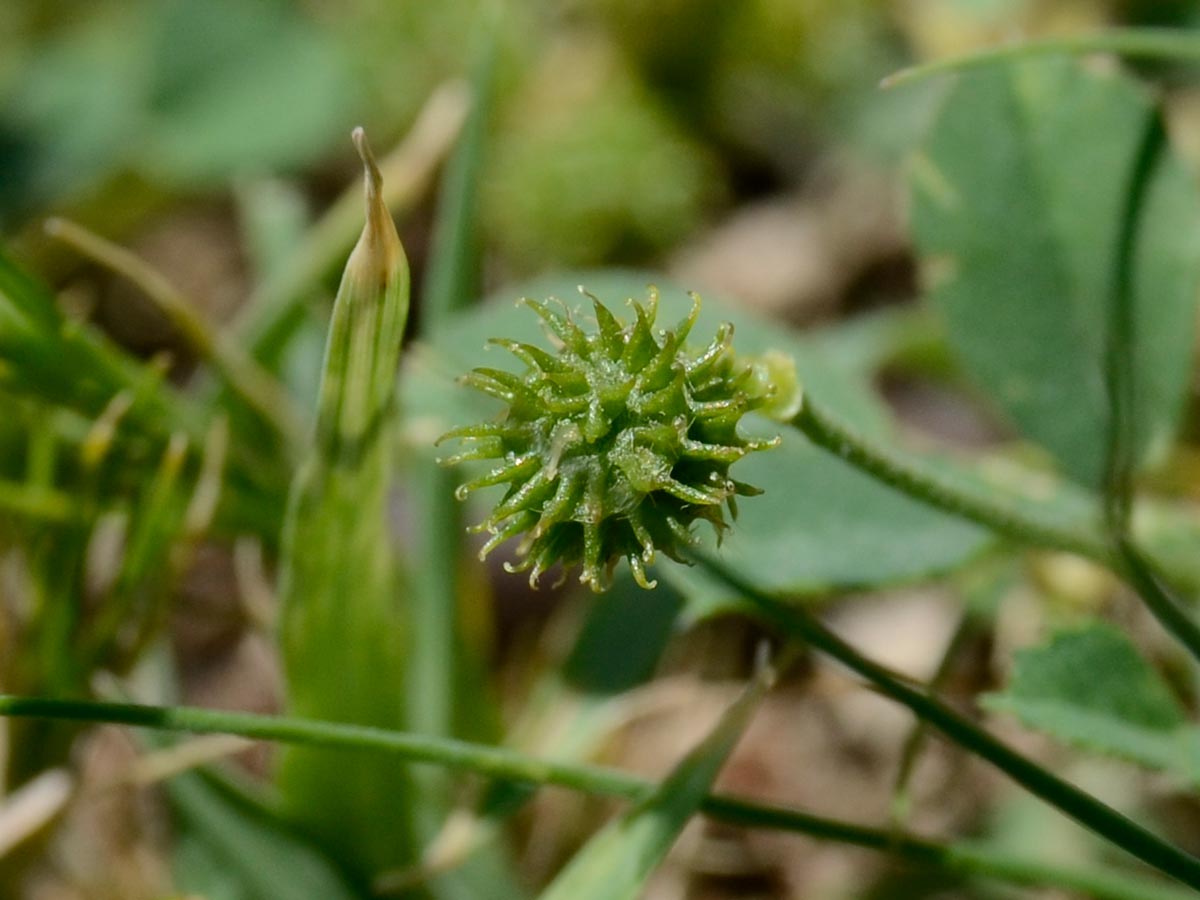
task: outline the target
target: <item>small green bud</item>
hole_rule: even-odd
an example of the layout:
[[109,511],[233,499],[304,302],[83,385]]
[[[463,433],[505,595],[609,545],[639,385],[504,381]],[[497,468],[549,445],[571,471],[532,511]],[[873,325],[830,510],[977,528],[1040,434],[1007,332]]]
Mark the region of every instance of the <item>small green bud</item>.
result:
[[330,460],[355,461],[390,412],[401,343],[409,306],[409,272],[407,259],[382,194],[382,178],[362,128],[356,128],[351,136],[363,164],[366,217],[363,231],[347,262],[334,304],[318,403],[318,436],[323,454]]
[[754,372],[747,385],[747,392],[752,396],[764,399],[759,413],[777,422],[788,422],[798,414],[803,404],[803,391],[795,366],[794,360],[790,355],[778,350],[769,350],[757,356],[747,360],[752,366]]
[[495,458],[500,465],[458,488],[459,499],[482,487],[505,484],[506,492],[489,517],[474,529],[492,534],[481,552],[481,559],[502,542],[521,535],[517,550],[521,562],[509,571],[529,571],[532,586],[551,565],[582,566],[580,580],[598,593],[609,586],[616,561],[625,557],[639,586],[653,588],[645,569],[659,552],[683,562],[683,548],[696,542],[690,526],[700,518],[709,522],[720,536],[726,527],[725,506],[736,517],[735,497],[759,494],[761,490],[729,478],[729,466],[750,452],[776,446],[780,440],[748,440],[737,432],[743,414],[772,402],[775,392],[766,382],[769,368],[736,359],[732,346],[733,326],[726,323],[703,350],[689,353],[684,344],[699,314],[700,300],[694,293],[691,312],[673,329],[655,328],[659,294],[652,287],[646,304],[631,300],[634,318],[626,324],[590,294],[598,328],[585,332],[567,309],[527,299],[522,301],[540,317],[560,346],[555,354],[517,341],[492,339],[527,365],[524,375],[478,367],[461,382],[507,403],[507,409],[497,421],[456,429],[439,438],[465,440],[467,446],[444,464]]

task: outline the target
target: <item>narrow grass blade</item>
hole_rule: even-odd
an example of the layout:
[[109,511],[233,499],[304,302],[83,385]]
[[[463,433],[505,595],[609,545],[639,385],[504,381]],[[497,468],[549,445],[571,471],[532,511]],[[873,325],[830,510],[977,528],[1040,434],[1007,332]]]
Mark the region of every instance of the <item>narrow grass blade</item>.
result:
[[[469,642],[460,607],[469,579],[464,579],[464,526],[460,504],[454,499],[455,474],[430,460],[427,454],[412,455],[414,516],[422,525],[412,545],[411,651],[409,659],[409,727],[424,734],[466,737],[486,741],[497,740],[499,732],[484,673],[486,650]],[[479,187],[492,109],[493,84],[500,27],[493,16],[483,15],[475,32],[477,57],[471,79],[469,113],[442,178],[420,315],[424,333],[436,334],[451,311],[465,307],[479,296],[482,259],[479,219]],[[525,894],[502,842],[477,846],[451,870],[430,879],[424,885],[432,896],[446,900],[517,899]],[[416,809],[418,832],[427,854],[453,813],[454,785],[447,772],[429,769],[415,773],[421,797]]]
[[[173,433],[185,433],[192,447],[202,447],[209,425],[207,410],[164,380],[162,360],[140,361],[124,351],[96,329],[63,316],[50,289],[25,272],[0,250],[0,387],[6,400],[32,398],[38,407],[53,408],[61,419],[74,418],[85,429],[105,416],[115,402],[128,403],[121,416],[121,439],[112,441],[114,484],[139,482],[147,453],[162,454]],[[291,470],[272,449],[253,444],[237,433],[231,439],[226,501],[216,517],[225,533],[256,533],[271,545],[275,540]]]
[[132,659],[162,623],[170,571],[171,551],[182,530],[188,495],[180,481],[188,450],[186,438],[178,432],[169,442],[157,469],[134,508],[119,570],[101,608],[88,626],[84,648],[78,655],[87,661],[89,668],[115,665],[119,669]]
[[480,48],[471,82],[471,106],[454,152],[447,164],[440,191],[422,310],[427,331],[436,331],[452,311],[462,308],[478,297],[481,269],[481,244],[479,218],[480,180],[487,149],[487,139],[492,110],[497,51],[498,28],[480,28]]
[[542,894],[540,900],[634,900],[693,815],[697,813],[713,782],[750,721],[755,710],[774,680],[774,669],[764,664],[744,693],[724,714],[716,727],[702,743],[686,757],[654,792],[596,835]]
[[298,441],[301,429],[301,418],[290,397],[280,384],[239,346],[223,338],[206,319],[193,300],[184,295],[165,277],[131,252],[70,221],[56,218],[46,221],[46,233],[63,241],[85,256],[105,266],[133,283],[160,310],[200,359],[210,365],[236,396],[290,444]]
[[71,496],[52,488],[19,482],[0,480],[0,514],[41,522],[64,523],[75,519],[81,514]]
[[[113,396],[124,390],[132,390],[144,384],[147,365],[131,357],[98,332],[67,320],[58,310],[53,293],[0,251],[0,360],[0,381],[16,393],[36,396],[39,401],[60,404],[91,418],[97,417]],[[182,397],[160,382],[155,390],[139,394],[140,404],[130,415],[148,428],[156,424],[160,435],[185,425],[198,426],[195,409],[189,409]]]
[[167,781],[166,792],[180,832],[180,845],[186,856],[176,856],[176,877],[180,889],[199,892],[207,889],[214,876],[242,890],[251,900],[362,900],[362,895],[353,889],[344,875],[314,845],[288,830],[284,823],[271,819],[260,810],[254,809],[198,772],[186,772]]

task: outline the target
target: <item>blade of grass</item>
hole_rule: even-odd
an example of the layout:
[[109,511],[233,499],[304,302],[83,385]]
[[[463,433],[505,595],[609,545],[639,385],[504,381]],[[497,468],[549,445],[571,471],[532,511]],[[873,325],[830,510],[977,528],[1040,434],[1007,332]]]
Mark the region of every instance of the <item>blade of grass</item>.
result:
[[704,740],[678,764],[653,793],[595,835],[540,896],[541,900],[634,900],[699,807],[775,679],[775,670],[762,661],[756,676]]
[[85,660],[89,669],[98,668],[108,663],[119,641],[135,624],[139,631],[152,632],[151,621],[159,618],[147,607],[155,597],[165,600],[165,590],[161,580],[173,542],[182,529],[186,498],[178,483],[188,451],[186,436],[177,432],[170,440],[157,469],[136,506],[118,574],[106,600],[89,626],[78,656]]
[[165,277],[131,252],[67,220],[52,217],[43,225],[47,234],[64,242],[86,257],[121,275],[139,288],[166,317],[199,358],[209,364],[240,399],[281,435],[289,447],[297,446],[303,429],[302,417],[282,385],[236,344],[219,335],[205,319],[193,301],[182,293]]
[[[0,355],[6,363],[0,370],[0,382],[13,386],[14,391],[33,394],[40,402],[60,404],[94,419],[120,391],[145,388],[147,365],[130,356],[98,332],[66,319],[59,311],[52,291],[21,269],[0,250]],[[160,381],[152,389],[139,392],[142,403],[133,414],[149,433],[164,436],[173,430],[187,430],[191,438],[199,434],[200,412],[181,395]]]
[[[371,751],[409,761],[461,769],[494,778],[538,785],[550,785],[638,802],[653,794],[657,785],[614,769],[538,759],[503,748],[350,724],[205,709],[24,697],[0,694],[0,716],[115,724],[177,732],[234,734],[253,739],[330,749]],[[699,809],[718,820],[745,827],[782,830],[888,853],[918,865],[945,866],[968,874],[995,877],[1012,883],[1064,887],[1104,900],[1183,900],[1195,894],[1148,878],[1108,868],[1077,868],[1018,857],[972,842],[943,843],[890,829],[877,829],[723,795],[707,795]]]
[[422,305],[424,332],[435,333],[453,312],[464,307],[479,296],[482,252],[479,219],[479,189],[493,104],[498,32],[495,27],[481,27],[478,34],[479,49],[470,83],[470,107],[453,153],[447,164],[440,189]]
[[4,318],[0,320],[6,328],[19,319],[25,319],[32,329],[44,332],[53,332],[61,326],[60,318],[52,299],[43,286],[16,265],[4,254],[0,252],[0,295],[12,305],[12,309],[6,309],[7,304],[0,305]]
[[51,488],[31,485],[24,483],[0,480],[0,507],[6,514],[48,523],[66,523],[76,520],[81,514],[72,497],[68,494]]
[[44,410],[38,410],[36,414],[24,417],[23,426],[27,442],[25,476],[26,483],[32,487],[52,488],[54,484],[59,438],[52,415],[46,415]]
[[[59,422],[74,416],[73,430],[93,428],[89,423],[103,419],[118,398],[131,401],[121,418],[125,440],[119,441],[120,468],[125,471],[143,463],[147,453],[161,453],[172,433],[183,432],[195,448],[202,444],[209,425],[206,410],[192,398],[173,388],[163,377],[161,361],[155,359],[145,362],[135,359],[89,325],[70,320],[58,310],[54,294],[0,251],[0,374],[0,385],[8,398],[34,397],[39,408],[53,407]],[[280,464],[278,455],[242,440],[230,444],[226,499],[219,517],[223,528],[232,532],[249,531],[274,544],[291,470]]]

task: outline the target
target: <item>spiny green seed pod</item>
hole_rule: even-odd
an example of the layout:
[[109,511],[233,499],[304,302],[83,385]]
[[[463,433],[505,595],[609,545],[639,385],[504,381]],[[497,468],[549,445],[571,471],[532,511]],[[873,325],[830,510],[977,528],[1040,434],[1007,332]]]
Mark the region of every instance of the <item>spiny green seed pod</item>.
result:
[[684,344],[699,314],[699,298],[693,294],[691,311],[673,330],[655,328],[659,294],[652,287],[647,304],[630,300],[635,318],[626,325],[592,295],[597,331],[584,331],[568,311],[528,299],[521,301],[539,315],[558,347],[557,353],[511,340],[491,339],[527,365],[523,376],[487,367],[475,369],[460,381],[509,405],[498,421],[455,429],[439,438],[468,441],[462,451],[442,462],[500,459],[498,467],[458,488],[459,500],[478,488],[506,484],[508,490],[488,518],[474,529],[492,534],[480,553],[481,559],[505,540],[523,535],[516,552],[523,560],[508,571],[529,571],[532,587],[550,566],[583,564],[580,579],[598,593],[608,586],[616,562],[624,556],[641,587],[654,588],[644,569],[659,552],[682,562],[682,548],[695,542],[690,526],[699,518],[710,522],[719,537],[727,525],[724,508],[736,517],[735,496],[760,494],[761,490],[729,478],[729,467],[748,453],[777,445],[779,439],[758,442],[740,436],[737,425],[744,414],[771,401],[773,388],[763,382],[763,368],[736,359],[732,347],[733,325],[722,324],[710,345],[690,354]]

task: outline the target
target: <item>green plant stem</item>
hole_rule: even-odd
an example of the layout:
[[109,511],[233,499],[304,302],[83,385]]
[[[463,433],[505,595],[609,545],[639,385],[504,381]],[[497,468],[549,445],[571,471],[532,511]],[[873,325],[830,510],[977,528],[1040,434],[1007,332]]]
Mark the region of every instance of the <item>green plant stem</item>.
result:
[[893,88],[930,77],[998,63],[1015,61],[1040,55],[1110,53],[1133,59],[1168,60],[1200,62],[1200,37],[1196,33],[1164,28],[1128,28],[1020,42],[906,68],[886,77],[881,83],[882,88]]
[[1200,859],[1174,847],[1132,820],[1005,745],[975,723],[916,687],[904,682],[877,663],[865,657],[806,612],[768,596],[719,563],[696,553],[697,560],[711,573],[746,599],[751,600],[777,630],[802,642],[831,657],[869,682],[877,691],[903,705],[955,743],[994,765],[1024,788],[1116,846],[1192,888],[1200,888]]
[[1136,163],[1130,175],[1113,283],[1114,288],[1105,359],[1105,372],[1110,414],[1105,489],[1105,523],[1111,542],[1116,549],[1120,574],[1133,587],[1160,624],[1200,660],[1200,626],[1168,588],[1134,544],[1130,535],[1136,456],[1138,384],[1135,352],[1138,338],[1134,296],[1136,272],[1137,239],[1141,231],[1150,184],[1167,146],[1167,134],[1161,118],[1153,115],[1148,122]]
[[1161,625],[1184,645],[1195,658],[1200,659],[1200,626],[1165,584],[1152,565],[1128,538],[1122,537],[1118,541],[1118,552],[1120,561],[1119,572],[1129,585],[1134,588],[1147,607]]
[[840,421],[806,397],[801,411],[789,422],[813,442],[888,485],[920,501],[983,526],[1003,536],[1023,544],[1078,554],[1112,570],[1136,591],[1157,620],[1200,662],[1200,627],[1164,585],[1130,540],[1123,535],[1111,540],[1101,528],[1084,528],[1048,521],[1019,508],[1015,503],[972,491],[941,476],[936,473],[877,444]]
[[816,444],[889,486],[922,502],[973,522],[1020,543],[1077,554],[1114,570],[1119,566],[1117,557],[1100,529],[1081,528],[1041,519],[1008,502],[970,490],[943,477],[931,470],[876,443],[822,409],[806,395],[802,408],[789,422]]
[[1134,474],[1137,461],[1137,404],[1138,396],[1136,347],[1137,343],[1136,287],[1138,238],[1141,233],[1149,190],[1167,147],[1166,127],[1159,115],[1147,117],[1137,155],[1129,174],[1113,271],[1109,316],[1105,335],[1104,372],[1108,406],[1107,441],[1104,483],[1104,521],[1111,541],[1117,542],[1128,536],[1134,493]]
[[1195,897],[1195,892],[1150,882],[1142,878],[1107,869],[1098,868],[1076,869],[1024,859],[1006,858],[986,848],[965,844],[955,844],[946,847],[940,862],[948,868],[970,875],[982,875],[1029,887],[1052,887],[1077,893],[1094,900],[1117,900],[1121,897],[1137,898],[1141,900],[1166,900],[1173,898]]
[[[656,784],[609,768],[536,759],[507,749],[442,738],[339,723],[193,708],[65,700],[0,695],[0,716],[115,724],[179,732],[232,734],[252,739],[330,748],[370,750],[393,754],[409,761],[466,770],[496,778],[539,785],[552,785],[638,802],[657,788]],[[972,842],[940,842],[897,831],[877,829],[723,795],[710,795],[701,806],[708,815],[739,826],[787,831],[889,853],[915,864],[942,866],[973,875],[994,877],[1021,884],[1035,884],[1081,890],[1100,900],[1183,900],[1191,894],[1146,878],[1104,868],[1079,869],[1014,857]]]

